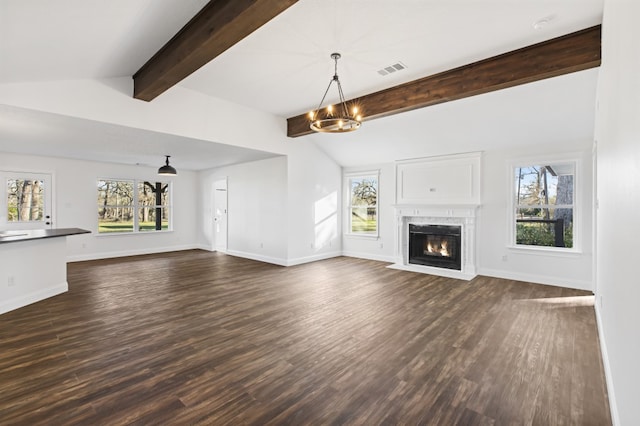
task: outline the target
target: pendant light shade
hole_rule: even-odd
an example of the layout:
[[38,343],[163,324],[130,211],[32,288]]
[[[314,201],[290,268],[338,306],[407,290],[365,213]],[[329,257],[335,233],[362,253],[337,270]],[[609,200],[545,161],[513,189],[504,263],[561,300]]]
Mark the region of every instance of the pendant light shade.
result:
[[169,160],[170,156],[166,154],[166,164],[162,166],[158,169],[158,174],[160,175],[173,176],[177,175],[177,172],[175,168],[170,165],[169,164]]

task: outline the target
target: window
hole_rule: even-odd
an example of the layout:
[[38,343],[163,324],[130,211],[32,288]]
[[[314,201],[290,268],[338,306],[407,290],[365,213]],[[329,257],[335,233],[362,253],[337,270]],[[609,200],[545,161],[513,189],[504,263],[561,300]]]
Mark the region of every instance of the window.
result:
[[24,222],[41,221],[44,217],[44,181],[40,179],[23,179],[9,178],[7,181],[7,222]]
[[170,184],[166,182],[155,182],[132,180],[117,180],[101,179],[97,181],[98,219],[98,233],[102,234],[159,231],[171,229],[171,223]]
[[51,227],[52,223],[51,217],[52,205],[52,178],[51,174],[17,172],[6,172],[0,171],[0,229],[43,229]]
[[370,174],[354,175],[348,176],[349,199],[348,206],[349,228],[348,233],[355,235],[365,235],[378,236],[378,173]]
[[514,168],[515,192],[514,196],[515,216],[515,246],[534,246],[568,248],[574,248],[575,179],[574,181],[576,165],[572,161],[563,163],[520,166]]

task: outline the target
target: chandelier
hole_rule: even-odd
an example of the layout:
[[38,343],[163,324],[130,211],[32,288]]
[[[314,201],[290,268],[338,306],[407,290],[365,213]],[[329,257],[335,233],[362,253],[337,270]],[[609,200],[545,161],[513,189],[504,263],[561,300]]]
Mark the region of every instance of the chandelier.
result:
[[[328,133],[338,133],[354,131],[361,127],[362,119],[357,106],[353,106],[350,112],[345,100],[342,88],[337,72],[337,62],[341,57],[341,53],[332,53],[331,57],[335,62],[335,68],[334,75],[329,84],[316,110],[309,112],[310,124],[310,128],[314,131]],[[323,111],[321,109],[328,92],[335,81],[339,97],[339,105],[328,105]]]

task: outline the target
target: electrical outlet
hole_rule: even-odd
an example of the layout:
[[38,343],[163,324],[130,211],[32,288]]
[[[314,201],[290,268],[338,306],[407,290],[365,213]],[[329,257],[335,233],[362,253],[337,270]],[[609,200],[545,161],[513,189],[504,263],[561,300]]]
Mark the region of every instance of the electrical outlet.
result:
[[260,243],[260,248],[263,248],[263,243]]
[[380,247],[382,250],[383,246],[383,244],[382,241],[379,245],[379,249]]
[[504,262],[508,261],[508,257],[507,255],[503,255],[502,257],[502,261],[506,261]]
[[13,276],[9,276],[7,280],[9,288],[15,285],[15,277]]

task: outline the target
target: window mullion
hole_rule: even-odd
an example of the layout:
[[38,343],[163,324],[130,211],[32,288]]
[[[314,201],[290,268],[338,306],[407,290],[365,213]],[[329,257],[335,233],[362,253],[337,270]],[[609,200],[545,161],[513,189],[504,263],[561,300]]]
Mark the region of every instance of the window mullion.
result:
[[133,213],[134,217],[133,218],[133,231],[134,233],[139,232],[139,226],[138,211],[139,207],[138,184],[138,180],[134,178],[133,185],[133,193],[134,197],[133,204],[134,204]]

